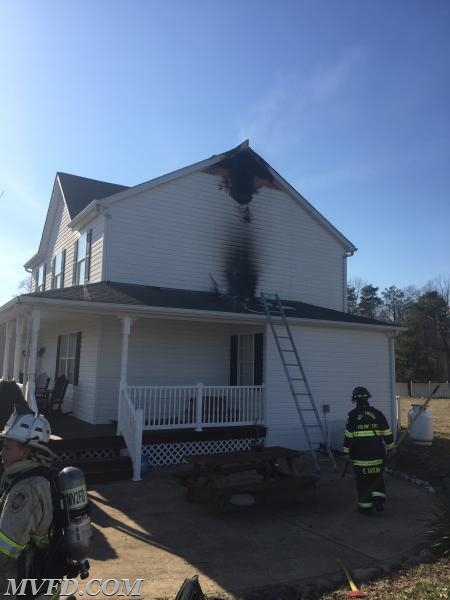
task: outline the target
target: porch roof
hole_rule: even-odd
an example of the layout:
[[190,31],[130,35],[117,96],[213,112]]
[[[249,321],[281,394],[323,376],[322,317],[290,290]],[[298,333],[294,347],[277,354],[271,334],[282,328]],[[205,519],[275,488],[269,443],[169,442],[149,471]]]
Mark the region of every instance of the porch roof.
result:
[[[35,298],[66,302],[74,302],[141,307],[192,310],[198,311],[231,313],[256,316],[259,312],[262,318],[266,318],[264,311],[257,298],[249,302],[244,302],[240,299],[215,293],[149,286],[108,281],[20,295],[20,299],[31,301]],[[393,324],[380,321],[301,302],[286,300],[282,300],[283,306],[289,307],[288,316],[294,318],[322,321],[382,326],[389,328],[395,328]]]

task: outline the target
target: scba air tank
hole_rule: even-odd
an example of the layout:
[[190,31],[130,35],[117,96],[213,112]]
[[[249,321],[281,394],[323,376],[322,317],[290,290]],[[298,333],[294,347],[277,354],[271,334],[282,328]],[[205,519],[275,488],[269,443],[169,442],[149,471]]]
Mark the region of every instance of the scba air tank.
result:
[[427,445],[431,445],[433,440],[433,420],[431,412],[427,409],[421,410],[421,405],[417,404],[413,404],[408,414],[408,427],[411,440],[414,444]]
[[73,467],[65,467],[58,475],[58,486],[60,493],[63,497],[67,513],[67,522],[64,528],[64,544],[66,555],[75,563],[79,566],[80,577],[85,578],[88,574],[89,564],[87,560],[90,551],[92,536],[92,530],[90,512],[90,508],[85,481],[84,474],[79,468]]

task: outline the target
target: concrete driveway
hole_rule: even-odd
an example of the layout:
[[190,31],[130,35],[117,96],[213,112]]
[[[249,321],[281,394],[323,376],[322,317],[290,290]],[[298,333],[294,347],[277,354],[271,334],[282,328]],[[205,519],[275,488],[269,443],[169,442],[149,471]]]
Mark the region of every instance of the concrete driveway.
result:
[[[198,574],[204,594],[216,594],[225,597],[249,597],[248,590],[265,586],[283,586],[316,577],[335,577],[342,573],[337,559],[341,559],[348,568],[372,567],[395,562],[412,551],[422,541],[432,501],[432,495],[408,481],[386,476],[389,497],[385,512],[367,518],[357,512],[353,475],[349,473],[344,480],[339,474],[329,473],[322,476],[313,500],[286,506],[241,507],[235,511],[216,514],[206,504],[186,502],[185,489],[174,475],[177,471],[176,467],[152,468],[141,482],[122,482],[98,485],[90,489],[95,527],[95,538],[91,560],[91,578],[142,579],[141,598],[150,599],[174,598],[185,578]],[[96,598],[107,597],[99,593]]]

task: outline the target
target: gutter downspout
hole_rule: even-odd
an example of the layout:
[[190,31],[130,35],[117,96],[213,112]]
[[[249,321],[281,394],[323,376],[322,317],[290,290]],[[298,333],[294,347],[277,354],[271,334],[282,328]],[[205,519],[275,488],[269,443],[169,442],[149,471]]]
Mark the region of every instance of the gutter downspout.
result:
[[348,308],[347,301],[347,258],[353,256],[356,250],[349,251],[344,254],[342,258],[343,260],[343,267],[342,265],[343,273],[343,289],[342,308],[343,312],[347,312]]
[[388,334],[389,352],[389,382],[390,386],[391,408],[391,419],[394,442],[396,441],[399,422],[400,417],[398,408],[397,403],[395,385],[395,340],[396,334]]

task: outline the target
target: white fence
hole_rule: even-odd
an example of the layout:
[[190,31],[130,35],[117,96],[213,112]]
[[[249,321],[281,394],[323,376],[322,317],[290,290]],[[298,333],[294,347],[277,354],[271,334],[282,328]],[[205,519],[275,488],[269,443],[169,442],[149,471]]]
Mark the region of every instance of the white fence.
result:
[[401,396],[410,396],[408,386],[410,386],[411,393],[411,397],[424,398],[428,397],[433,391],[438,384],[440,386],[435,395],[438,398],[450,398],[450,386],[449,382],[434,382],[430,381],[421,383],[412,381],[410,382],[396,382],[396,395]]
[[218,426],[223,427],[264,423],[263,386],[211,386],[200,383],[196,385],[178,386],[128,386],[128,392],[131,403],[135,409],[141,410],[143,414],[143,426],[145,430],[187,428],[193,428],[200,430],[204,427]]
[[196,385],[178,386],[120,386],[117,433],[123,436],[133,464],[133,480],[141,480],[142,445],[143,430],[191,428],[201,431],[203,427],[249,425],[264,423],[263,386],[206,386],[201,383]]

